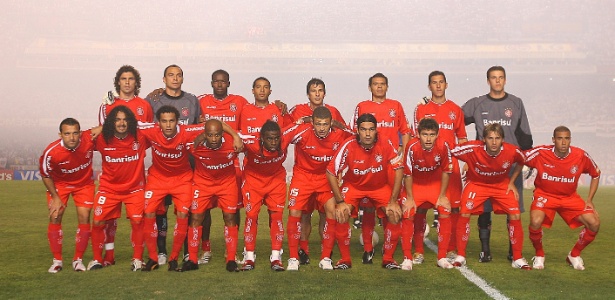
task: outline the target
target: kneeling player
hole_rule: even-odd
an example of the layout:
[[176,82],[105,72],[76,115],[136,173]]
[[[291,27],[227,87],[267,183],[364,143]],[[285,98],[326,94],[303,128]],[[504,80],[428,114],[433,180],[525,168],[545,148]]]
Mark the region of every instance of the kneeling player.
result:
[[[518,147],[504,142],[504,132],[500,124],[494,123],[486,126],[483,131],[483,141],[471,141],[457,147],[451,151],[452,155],[463,161],[468,165],[467,182],[462,195],[461,210],[461,215],[457,229],[457,237],[458,254],[454,261],[454,266],[461,266],[466,264],[466,250],[470,229],[469,223],[471,214],[479,214],[483,212],[483,204],[488,199],[492,200],[493,207],[495,214],[507,214],[510,221],[508,225],[509,239],[512,245],[513,257],[512,267],[528,270],[532,269],[522,255],[523,241],[523,229],[521,223],[517,192],[514,182],[522,171],[524,160],[524,155]],[[509,179],[508,175],[514,165],[513,173]]]
[[[554,145],[537,147],[527,151],[526,165],[536,169],[538,173],[534,182],[535,187],[530,214],[531,222],[529,227],[530,239],[536,251],[533,263],[534,269],[544,269],[545,255],[542,243],[543,232],[541,227],[550,228],[556,213],[560,214],[569,227],[573,229],[584,225],[584,229],[580,232],[578,240],[568,255],[567,260],[576,270],[585,270],[583,259],[580,256],[581,251],[596,238],[600,225],[600,221],[597,213],[594,209],[593,198],[599,185],[600,171],[589,155],[582,149],[570,146],[571,138],[571,131],[566,126],[560,126],[554,129],[552,140]],[[578,180],[582,173],[587,173],[592,177],[586,202],[577,193]]]
[[49,211],[49,223],[47,233],[50,246],[53,256],[53,265],[47,270],[51,273],[56,273],[62,269],[62,218],[67,206],[69,196],[72,195],[76,207],[78,220],[78,227],[75,239],[76,245],[72,266],[75,271],[86,271],[82,259],[90,238],[90,212],[92,208],[95,188],[92,176],[92,162],[94,145],[91,140],[89,131],[81,132],[79,122],[72,118],[66,118],[60,124],[60,139],[50,144],[45,150],[39,161],[42,180],[47,190],[47,196]]
[[[445,259],[451,235],[451,222],[449,217],[451,213],[451,206],[447,196],[449,177],[453,170],[453,166],[449,148],[447,143],[438,138],[439,126],[435,120],[430,118],[424,118],[418,124],[417,132],[419,137],[411,140],[408,144],[404,158],[406,196],[410,206],[416,206],[417,210],[415,218],[422,219],[422,228],[424,228],[424,220],[427,209],[434,208],[439,212],[438,235],[438,244],[437,267],[449,269],[454,267]],[[415,225],[406,226],[408,221],[404,220],[402,224],[402,236],[412,236],[406,232],[408,227],[414,227],[414,240],[416,253],[423,257],[424,251],[422,230]],[[401,268],[408,270],[412,269],[412,261],[407,244],[402,242],[405,258]]]
[[[382,267],[389,269],[401,269],[392,257],[401,232],[400,218],[402,214],[402,210],[397,202],[400,190],[403,174],[401,160],[397,153],[396,148],[390,140],[379,140],[376,127],[377,122],[374,116],[366,113],[357,118],[358,137],[346,140],[332,159],[327,169],[327,177],[336,201],[336,222],[334,230],[342,258],[335,265],[335,269],[348,269],[352,266],[350,254],[350,227],[348,220],[353,209],[358,209],[360,200],[366,197],[371,199],[375,205],[381,217],[388,216],[384,223],[385,238]],[[395,168],[395,178],[389,178],[386,173],[388,168]],[[337,176],[343,173],[345,169],[349,170],[342,175],[343,185],[339,187]],[[394,181],[393,189],[388,181]],[[323,248],[323,253],[328,254],[327,249]]]

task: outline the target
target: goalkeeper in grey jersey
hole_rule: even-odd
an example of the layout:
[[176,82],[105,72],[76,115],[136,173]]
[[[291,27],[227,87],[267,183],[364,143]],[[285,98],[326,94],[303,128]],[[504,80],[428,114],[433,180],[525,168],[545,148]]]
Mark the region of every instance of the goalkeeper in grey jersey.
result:
[[[481,135],[485,126],[492,123],[497,123],[501,125],[504,131],[505,142],[513,144],[521,148],[521,150],[527,150],[533,148],[533,141],[528,120],[523,102],[520,98],[505,92],[504,88],[506,81],[506,73],[504,68],[500,66],[493,66],[487,70],[487,82],[491,90],[488,94],[473,98],[467,101],[462,107],[464,114],[464,120],[466,125],[474,123],[476,131],[476,139],[480,141],[483,137]],[[479,262],[487,262],[491,261],[491,256],[489,243],[491,227],[491,213],[492,209],[490,201],[486,201],[484,209],[484,213],[480,215],[478,219],[479,235],[482,246],[482,250],[479,256]],[[519,195],[519,207],[521,212],[524,212],[523,199],[523,176],[518,176],[515,182]],[[512,260],[512,254],[509,247],[509,252],[508,259]]]

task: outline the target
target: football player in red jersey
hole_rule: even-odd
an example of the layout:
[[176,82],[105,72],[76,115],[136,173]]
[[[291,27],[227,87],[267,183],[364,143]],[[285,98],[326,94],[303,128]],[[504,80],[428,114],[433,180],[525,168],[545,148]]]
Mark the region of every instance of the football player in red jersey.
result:
[[[134,115],[137,121],[146,123],[153,122],[154,115],[150,104],[145,100],[138,96],[141,86],[141,77],[139,71],[132,66],[128,65],[123,65],[116,73],[114,80],[114,86],[116,95],[111,94],[104,98],[99,110],[99,124],[102,125],[112,109],[120,105],[128,107]],[[105,230],[105,252],[103,265],[111,265],[115,264],[114,251],[114,242],[117,229],[117,220],[111,218],[107,223]]]
[[[365,113],[370,113],[376,118],[377,122],[378,133],[383,140],[390,140],[397,147],[404,149],[411,136],[411,129],[402,105],[399,101],[387,98],[386,94],[388,90],[388,79],[383,73],[377,73],[370,77],[368,87],[373,98],[361,102],[356,106],[353,118],[351,120],[351,127],[355,130],[359,130],[356,122],[359,116]],[[368,201],[364,201],[360,206],[364,208],[361,227],[364,244],[363,263],[371,265],[374,254],[372,240],[373,231],[375,226],[375,211],[373,205]],[[394,178],[394,171],[391,169],[387,171],[390,179]],[[389,183],[392,187],[393,182]]]
[[[454,169],[449,147],[447,142],[439,137],[439,125],[435,119],[429,118],[423,118],[418,124],[417,128],[418,138],[414,138],[409,142],[404,155],[404,168],[406,195],[406,200],[402,205],[407,206],[406,210],[410,210],[415,207],[424,214],[427,209],[433,208],[441,212],[441,221],[438,227],[438,241],[437,266],[448,269],[453,268],[446,258],[447,249],[451,236],[451,224],[450,219],[451,207],[448,195],[450,193],[448,187],[450,175]],[[406,230],[413,227],[412,220],[405,217],[402,221],[402,247],[405,258],[401,265],[402,270],[411,270],[413,262],[411,258],[411,251],[412,230]],[[416,253],[423,254],[423,235],[424,221],[418,227],[413,229],[422,233],[418,236],[415,231],[414,238],[420,239],[415,244]]]
[[[316,78],[311,78],[306,85],[306,92],[309,101],[307,103],[297,104],[289,110],[289,114],[294,122],[306,117],[311,117],[315,110],[319,107],[325,107],[330,111],[331,119],[329,123],[335,127],[342,128],[346,126],[345,121],[336,107],[323,102],[326,95],[326,87],[323,80]],[[311,233],[311,217],[314,210],[313,204],[315,203],[313,198],[304,210],[301,216],[301,235],[299,243],[299,252],[298,252],[300,264],[309,264],[309,237]],[[321,214],[319,225],[319,231],[321,235],[324,227],[325,216]],[[291,259],[293,251],[291,249]],[[297,152],[294,156],[297,157]]]
[[63,238],[62,223],[63,215],[67,206],[69,196],[72,195],[77,211],[78,228],[75,238],[76,245],[72,265],[74,271],[85,271],[86,269],[82,261],[83,255],[89,242],[91,232],[90,223],[90,214],[93,204],[95,187],[93,180],[92,161],[94,145],[90,138],[90,131],[81,132],[79,122],[72,118],[66,118],[60,123],[59,132],[60,139],[48,145],[39,160],[39,164],[42,180],[47,190],[47,202],[49,209],[49,222],[47,234],[51,251],[53,255],[53,265],[47,270],[51,273],[56,273],[62,270],[62,242]]
[[[564,126],[559,126],[554,129],[552,140],[553,145],[536,147],[526,152],[526,165],[536,169],[538,173],[534,183],[535,187],[530,214],[529,236],[536,252],[533,262],[533,269],[544,269],[545,255],[542,242],[543,232],[542,227],[550,228],[557,212],[572,229],[583,226],[578,240],[568,255],[567,260],[574,269],[581,270],[585,269],[583,260],[580,256],[582,250],[594,240],[600,227],[600,221],[594,206],[593,199],[599,185],[600,171],[587,152],[571,145],[571,130]],[[576,191],[580,176],[584,173],[590,174],[591,179],[587,201],[583,200]]]
[[[522,170],[525,157],[519,148],[511,144],[504,142],[504,132],[501,125],[494,123],[486,125],[482,133],[483,141],[471,141],[457,147],[451,151],[452,155],[468,164],[467,181],[462,194],[460,217],[457,229],[457,240],[458,254],[454,261],[455,266],[465,265],[466,249],[470,231],[470,215],[483,213],[483,205],[489,198],[492,202],[494,211],[497,214],[506,214],[509,219],[508,227],[509,239],[512,246],[513,258],[512,267],[527,270],[532,270],[522,255],[523,241],[523,230],[520,217],[520,210],[518,202],[519,195],[514,182]],[[512,176],[508,176],[512,169]]]
[[[438,139],[447,142],[450,148],[454,148],[458,144],[464,144],[467,140],[467,136],[465,128],[463,110],[456,104],[447,98],[445,93],[448,86],[445,74],[440,71],[432,71],[428,77],[428,87],[431,92],[431,99],[425,103],[421,103],[416,106],[414,113],[414,129],[418,128],[419,122],[424,118],[434,118],[439,125]],[[451,211],[449,218],[451,225],[451,240],[448,248],[449,256],[454,258],[456,226],[459,215],[459,207],[462,188],[461,173],[457,159],[453,157],[453,174],[452,172],[449,179],[448,194],[450,195]],[[426,210],[418,207],[414,225],[415,232],[413,241],[417,248],[423,248],[423,244],[424,229],[427,225],[425,220]],[[413,263],[420,264],[424,260],[423,251],[416,251]],[[438,210],[434,209],[434,228],[438,223]]]
[[[403,175],[401,159],[397,152],[398,145],[378,135],[376,118],[367,112],[357,118],[358,136],[345,140],[330,162],[327,169],[327,178],[333,193],[336,205],[335,212],[335,221],[328,219],[323,232],[323,255],[328,255],[331,251],[335,241],[331,235],[334,234],[341,253],[341,258],[335,265],[334,269],[348,269],[352,266],[350,254],[350,226],[348,222],[351,211],[357,209],[361,200],[365,198],[370,199],[378,210],[379,216],[384,218],[384,250],[382,267],[389,269],[400,269],[393,256],[401,231],[401,225],[399,221],[403,213],[398,203],[398,199]],[[330,257],[324,257],[319,264],[322,269],[333,269]],[[388,168],[395,170],[395,178],[388,178]],[[343,174],[341,188],[338,179],[339,174]],[[391,189],[390,181],[394,183]]]
[[121,214],[121,204],[124,203],[126,207],[126,213],[132,227],[131,240],[133,248],[131,271],[140,271],[143,265],[142,257],[144,248],[143,237],[143,226],[144,194],[145,178],[144,161],[145,151],[150,146],[144,136],[137,133],[137,119],[128,107],[121,105],[111,110],[104,123],[101,136],[96,139],[95,149],[101,153],[102,159],[102,172],[99,183],[98,191],[95,197],[94,212],[94,219],[91,236],[94,258],[88,265],[88,271],[102,268],[102,252],[105,241],[105,234],[104,230],[106,221],[119,218]]

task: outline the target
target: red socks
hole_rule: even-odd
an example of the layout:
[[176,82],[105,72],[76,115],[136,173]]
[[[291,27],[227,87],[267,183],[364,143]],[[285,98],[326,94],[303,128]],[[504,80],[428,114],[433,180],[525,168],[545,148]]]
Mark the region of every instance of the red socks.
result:
[[364,251],[368,252],[373,251],[372,237],[375,226],[375,220],[376,214],[373,210],[369,212],[364,210],[362,218],[362,236],[364,243]]
[[282,221],[283,215],[283,211],[270,211],[270,227],[271,249],[274,250],[281,250],[283,241],[284,234],[283,219]]
[[336,238],[337,231],[336,226],[337,228],[337,223],[335,219],[331,219],[327,218],[323,229],[321,249],[321,260],[328,257],[329,258],[334,246]]
[[48,232],[47,232],[50,248],[53,255],[54,259],[58,260],[62,260],[62,242],[63,238],[62,225],[60,224],[53,224],[49,223],[48,226]]
[[402,219],[401,224],[402,224],[401,231],[401,244],[404,257],[408,259],[412,259],[412,242],[414,231],[414,219]]
[[299,245],[300,241],[301,233],[301,217],[288,216],[287,225],[287,234],[288,238],[289,256],[291,258],[298,258]]
[[438,226],[438,256],[437,254],[438,259],[445,258],[447,251],[449,247],[449,243],[451,238],[451,220],[450,216],[448,217],[443,217],[443,215],[440,215]]
[[143,218],[143,228],[144,240],[149,254],[149,258],[156,261],[158,260],[157,255],[157,243],[158,231],[156,223],[156,218],[155,217],[151,218]]
[[177,260],[187,234],[188,228],[188,218],[177,218],[176,225],[174,229],[174,235],[171,256],[170,254],[169,260]]
[[[202,226],[194,227],[190,226],[188,232],[189,230],[188,239],[188,244],[189,260],[195,263],[197,263],[198,262],[198,258],[199,244],[201,241],[202,230]],[[234,254],[232,256],[234,259]],[[174,242],[175,244],[175,240],[174,238]]]
[[589,229],[585,228],[579,233],[579,238],[577,242],[574,246],[572,250],[570,255],[574,257],[579,256],[580,256],[582,250],[594,240],[597,234],[597,232],[590,231]]
[[225,226],[224,229],[225,242],[226,248],[226,252],[227,262],[235,259],[236,249],[237,251],[238,235],[238,226],[236,225],[234,226]]
[[414,231],[413,240],[415,248],[415,252],[418,253],[424,254],[424,241],[423,243],[426,223],[426,214],[420,214],[416,213],[414,217]]
[[523,243],[524,234],[522,229],[521,220],[510,220],[508,224],[509,237],[512,248],[513,260],[519,259],[523,257],[522,255]]
[[90,224],[79,224],[76,234],[75,240],[76,246],[74,255],[73,260],[82,259],[84,254],[87,248],[91,234]]

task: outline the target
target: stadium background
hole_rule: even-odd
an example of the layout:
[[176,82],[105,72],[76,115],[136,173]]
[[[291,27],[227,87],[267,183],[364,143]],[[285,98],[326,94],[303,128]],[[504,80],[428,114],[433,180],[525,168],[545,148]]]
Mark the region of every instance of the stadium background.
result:
[[179,64],[185,73],[183,90],[196,94],[211,93],[210,73],[220,67],[231,73],[231,93],[243,95],[252,102],[251,85],[253,78],[264,76],[272,81],[272,99],[281,99],[291,106],[306,101],[305,84],[312,76],[322,78],[327,84],[327,102],[338,107],[348,121],[357,102],[370,98],[366,80],[377,71],[389,76],[389,97],[400,100],[410,116],[419,98],[429,95],[426,82],[428,72],[438,69],[446,72],[449,84],[448,97],[461,105],[468,99],[489,92],[484,72],[490,65],[503,65],[507,70],[507,91],[524,99],[536,145],[550,142],[551,130],[562,123],[573,130],[573,144],[585,148],[603,170],[601,185],[615,185],[615,158],[609,153],[615,142],[615,123],[612,119],[615,87],[615,20],[611,14],[615,3],[603,0],[588,3],[584,1],[389,1],[385,2],[353,1],[351,5],[343,1],[228,1],[224,2],[196,1],[167,2],[163,1],[115,1],[91,2],[61,0],[52,2],[11,0],[4,2],[0,18],[0,63],[3,67],[0,77],[1,98],[0,125],[0,180],[39,180],[37,161],[44,147],[57,137],[57,126],[64,117],[75,117],[86,127],[96,125],[97,110],[103,95],[111,88],[114,73],[122,64],[131,64],[141,71],[142,79],[141,96],[162,85],[162,71],[168,64]]

